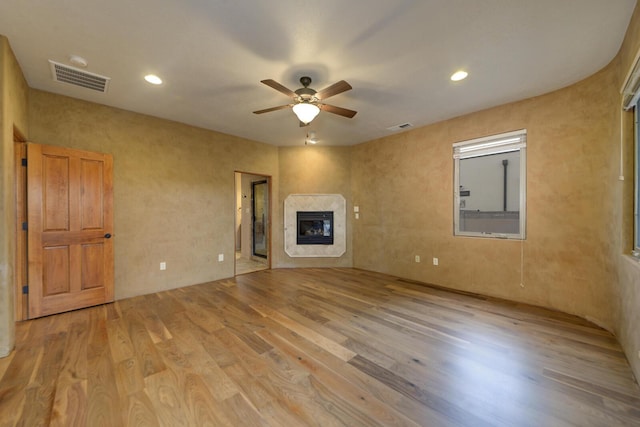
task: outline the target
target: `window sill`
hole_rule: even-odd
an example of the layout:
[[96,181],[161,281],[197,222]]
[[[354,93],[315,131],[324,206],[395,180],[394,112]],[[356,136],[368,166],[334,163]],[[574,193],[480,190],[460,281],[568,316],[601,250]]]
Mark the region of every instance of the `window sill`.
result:
[[626,253],[621,255],[623,259],[627,260],[633,267],[639,270],[640,270],[640,253],[637,257],[632,254],[626,254]]

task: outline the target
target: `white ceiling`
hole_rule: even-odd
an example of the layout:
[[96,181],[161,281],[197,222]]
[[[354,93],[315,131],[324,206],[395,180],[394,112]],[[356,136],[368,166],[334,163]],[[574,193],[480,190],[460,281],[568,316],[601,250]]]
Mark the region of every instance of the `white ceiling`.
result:
[[[302,145],[307,130],[314,130],[322,145],[350,145],[389,135],[388,127],[406,122],[421,126],[482,109],[545,93],[574,83],[604,67],[617,54],[637,0],[275,0],[1,0],[0,5],[0,34],[7,36],[30,87],[210,129],[276,145]],[[259,82],[271,78],[293,90],[300,88],[299,78],[306,74],[313,79],[312,87],[319,90],[342,79],[350,83],[354,89],[331,98],[327,103],[359,111],[352,120],[322,111],[309,128],[301,128],[289,108],[256,116],[252,111],[289,103],[287,96]],[[48,59],[67,64],[72,53],[88,60],[87,71],[112,78],[107,94],[52,81]],[[165,82],[156,88],[143,81],[144,74],[157,73]],[[448,77],[461,67],[470,73],[464,82],[452,83]]]

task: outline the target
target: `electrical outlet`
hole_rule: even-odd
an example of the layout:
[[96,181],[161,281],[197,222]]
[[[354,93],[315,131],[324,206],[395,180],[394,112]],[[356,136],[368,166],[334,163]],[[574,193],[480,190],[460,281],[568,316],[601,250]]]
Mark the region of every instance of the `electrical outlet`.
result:
[[223,262],[224,260],[224,254],[218,254],[218,262]]
[[166,262],[160,262],[160,270],[166,270]]
[[419,255],[415,255],[415,261],[416,263],[420,263],[421,261],[421,259]]
[[434,257],[433,260],[433,264],[434,266],[438,266],[439,265],[439,261],[438,258]]

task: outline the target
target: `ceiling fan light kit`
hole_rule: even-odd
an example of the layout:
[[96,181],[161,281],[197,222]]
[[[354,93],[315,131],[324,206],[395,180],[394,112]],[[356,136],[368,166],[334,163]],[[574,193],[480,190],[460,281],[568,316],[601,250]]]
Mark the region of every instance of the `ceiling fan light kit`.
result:
[[256,111],[252,112],[256,115],[287,108],[291,108],[298,118],[300,122],[300,126],[307,126],[319,113],[322,110],[345,117],[350,118],[354,117],[357,112],[352,110],[323,103],[322,101],[330,97],[352,89],[352,87],[346,81],[342,80],[320,91],[317,91],[309,87],[312,81],[307,75],[300,78],[300,83],[304,86],[294,91],[290,90],[281,84],[271,79],[261,80],[262,83],[280,92],[293,99],[293,103]]
[[309,123],[320,113],[320,108],[316,105],[311,103],[305,102],[295,104],[292,108],[299,121],[305,124]]

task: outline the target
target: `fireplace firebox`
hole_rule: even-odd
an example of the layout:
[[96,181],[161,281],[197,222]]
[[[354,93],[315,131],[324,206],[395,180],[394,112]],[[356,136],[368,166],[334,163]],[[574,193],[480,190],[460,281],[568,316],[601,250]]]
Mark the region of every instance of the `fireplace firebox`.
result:
[[297,211],[297,245],[334,245],[333,218],[333,211]]

